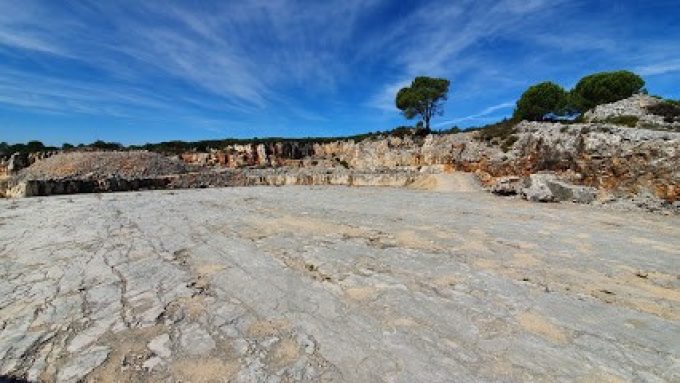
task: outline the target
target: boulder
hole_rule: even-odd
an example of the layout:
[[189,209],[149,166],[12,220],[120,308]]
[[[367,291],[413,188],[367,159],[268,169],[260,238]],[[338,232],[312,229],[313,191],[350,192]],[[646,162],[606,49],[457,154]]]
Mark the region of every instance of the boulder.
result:
[[525,185],[525,187],[521,189],[521,196],[527,200],[535,202],[555,202],[557,201],[550,188],[548,185],[549,182],[556,180],[556,176],[551,173],[540,173],[536,174],[531,174]]
[[530,201],[541,202],[554,202],[567,201],[586,204],[591,203],[595,200],[597,193],[597,189],[590,187],[570,184],[566,182],[559,180],[555,174],[551,173],[539,173],[530,175],[525,187],[521,189],[521,193],[522,197]]
[[507,196],[520,194],[523,184],[522,179],[517,176],[504,176],[496,179],[491,187],[491,192],[498,195]]
[[555,180],[553,181],[548,181],[547,184],[551,191],[555,200],[560,201],[569,201],[577,203],[586,204],[592,203],[595,199],[598,191],[595,188],[577,185],[569,184],[565,182]]

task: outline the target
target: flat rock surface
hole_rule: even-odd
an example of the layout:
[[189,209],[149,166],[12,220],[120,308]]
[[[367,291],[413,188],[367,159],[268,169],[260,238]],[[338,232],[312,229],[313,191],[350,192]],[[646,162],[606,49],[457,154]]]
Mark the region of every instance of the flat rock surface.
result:
[[299,381],[377,382],[578,381],[680,381],[680,217],[615,212],[568,204],[543,205],[476,192],[433,193],[429,191],[389,188],[299,187],[236,188],[67,196],[0,201],[0,374],[35,381],[207,381],[264,382]]

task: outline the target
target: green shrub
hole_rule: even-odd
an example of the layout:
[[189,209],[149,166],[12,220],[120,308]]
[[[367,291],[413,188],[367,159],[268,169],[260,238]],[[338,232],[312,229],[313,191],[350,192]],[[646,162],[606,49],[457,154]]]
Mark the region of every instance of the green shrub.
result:
[[582,111],[586,111],[598,105],[615,102],[629,97],[643,90],[645,83],[641,77],[629,71],[616,71],[612,72],[605,72],[593,74],[582,78],[570,93],[568,103],[572,106]]
[[[508,138],[512,134],[516,133],[516,121],[509,119],[505,119],[502,121],[497,123],[491,124],[479,128],[473,129],[479,131],[479,138],[485,141],[500,140],[504,140]],[[467,130],[473,130],[472,128]]]
[[462,131],[459,127],[455,126],[452,127],[447,129],[444,129],[438,130],[431,132],[434,134],[454,134],[459,133]]
[[568,99],[568,94],[563,88],[556,84],[551,82],[542,82],[528,88],[517,102],[513,117],[518,120],[541,121],[544,115],[550,112],[554,112],[559,113],[567,107]]
[[107,142],[100,140],[98,140],[89,145],[91,146],[90,147],[98,149],[107,150],[121,150],[125,148],[122,144],[114,142]]
[[518,139],[519,138],[516,134],[512,134],[506,138],[501,144],[500,146],[503,152],[507,152],[510,148],[511,149],[514,144]]
[[58,148],[51,146],[45,146],[42,142],[38,141],[30,141],[26,143],[19,143],[10,145],[6,142],[0,142],[0,156],[7,156],[17,152],[22,153],[31,153],[44,151],[57,150]]
[[611,116],[601,122],[611,123],[611,124],[627,126],[628,127],[633,128],[637,126],[639,119],[637,116],[623,115],[621,116]]
[[670,123],[676,122],[676,121],[680,122],[680,101],[666,100],[662,102],[654,105],[649,106],[646,108],[649,113],[663,117],[665,122]]
[[511,119],[504,119],[503,121],[478,128],[467,129],[470,131],[478,131],[479,133],[478,139],[486,142],[491,145],[499,145],[504,152],[507,152],[518,139],[516,125],[516,121]]

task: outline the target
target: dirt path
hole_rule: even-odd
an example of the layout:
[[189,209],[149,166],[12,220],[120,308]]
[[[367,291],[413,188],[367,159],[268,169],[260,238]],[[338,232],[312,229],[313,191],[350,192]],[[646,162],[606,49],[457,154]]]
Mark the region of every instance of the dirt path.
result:
[[481,192],[482,188],[479,183],[479,182],[472,173],[458,172],[452,172],[454,173],[449,173],[425,175],[408,186],[414,189],[441,192]]

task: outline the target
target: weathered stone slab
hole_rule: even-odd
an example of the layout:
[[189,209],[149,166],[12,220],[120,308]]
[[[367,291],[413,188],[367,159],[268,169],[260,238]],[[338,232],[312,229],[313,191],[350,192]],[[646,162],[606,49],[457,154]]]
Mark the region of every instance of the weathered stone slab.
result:
[[462,189],[445,193],[399,188],[293,186],[285,188],[257,187],[66,196],[0,201],[0,375],[36,381],[378,381],[382,380],[443,382],[458,381],[678,381],[677,357],[680,353],[680,312],[677,308],[680,237],[680,217],[627,212],[623,213],[573,204],[533,204]]

